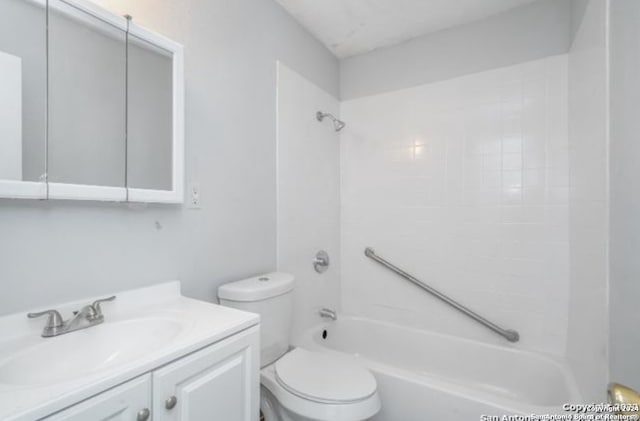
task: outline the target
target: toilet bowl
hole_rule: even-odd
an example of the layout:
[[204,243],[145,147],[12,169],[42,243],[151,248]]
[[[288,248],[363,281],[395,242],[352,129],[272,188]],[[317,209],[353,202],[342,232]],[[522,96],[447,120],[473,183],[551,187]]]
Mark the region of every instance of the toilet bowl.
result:
[[376,380],[370,372],[355,362],[325,353],[313,352],[298,348],[289,352],[276,362],[260,370],[263,393],[261,401],[266,420],[270,419],[268,411],[273,419],[285,421],[311,420],[324,421],[352,421],[369,419],[380,410],[380,400],[376,390]]
[[314,352],[301,348],[289,349],[289,333],[293,309],[292,293],[294,285],[294,276],[283,273],[271,273],[223,285],[217,290],[220,304],[260,314],[261,319],[261,409],[267,421],[360,421],[369,419],[377,413],[381,407],[376,381],[371,373],[352,358],[321,352]]

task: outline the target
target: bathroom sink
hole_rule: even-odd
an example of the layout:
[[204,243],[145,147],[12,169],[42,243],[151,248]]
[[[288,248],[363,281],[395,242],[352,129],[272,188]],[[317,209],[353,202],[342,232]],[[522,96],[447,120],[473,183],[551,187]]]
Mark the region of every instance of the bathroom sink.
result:
[[[67,323],[58,330],[45,329],[51,317],[32,319],[24,312],[0,316],[0,421],[28,421],[46,419],[55,413],[122,385],[123,389],[144,401],[149,398],[151,373],[196,352],[219,343],[241,344],[230,338],[239,333],[253,347],[259,336],[259,316],[186,297],[181,294],[180,282],[173,281],[97,297],[87,297],[65,303],[51,303],[43,308],[55,309]],[[101,309],[104,322],[92,325],[80,317],[91,312],[86,308],[99,298],[114,295],[115,299],[108,300]],[[52,337],[41,337],[53,333],[68,332]],[[96,417],[79,415],[84,420]],[[68,322],[77,316],[77,324]],[[256,352],[246,358],[257,358]],[[74,316],[70,315],[77,309],[81,310]]]
[[173,340],[182,330],[182,324],[176,320],[168,318],[149,318],[145,319],[134,319],[103,324],[83,330],[72,332],[61,336],[39,340],[38,343],[27,348],[23,348],[0,361],[0,385],[29,386],[46,385],[71,381],[77,378],[98,373],[117,365],[123,365],[152,353]]

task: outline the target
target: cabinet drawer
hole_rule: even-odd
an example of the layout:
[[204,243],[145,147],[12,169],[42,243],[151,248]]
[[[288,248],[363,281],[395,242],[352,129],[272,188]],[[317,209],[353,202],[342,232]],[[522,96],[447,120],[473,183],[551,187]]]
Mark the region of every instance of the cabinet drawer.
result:
[[144,416],[138,417],[139,413],[144,410],[151,412],[151,375],[147,374],[116,387],[43,419],[45,421],[132,421],[143,420]]

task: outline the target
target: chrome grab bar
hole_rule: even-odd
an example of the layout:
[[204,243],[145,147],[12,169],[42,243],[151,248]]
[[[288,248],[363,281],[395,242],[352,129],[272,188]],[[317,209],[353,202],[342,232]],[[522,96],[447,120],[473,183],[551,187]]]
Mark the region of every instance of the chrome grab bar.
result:
[[511,342],[519,342],[519,332],[509,329],[504,329],[486,319],[473,311],[433,288],[406,272],[377,255],[372,248],[368,247],[365,250],[365,256],[373,260],[407,280],[418,286],[427,292],[458,310]]

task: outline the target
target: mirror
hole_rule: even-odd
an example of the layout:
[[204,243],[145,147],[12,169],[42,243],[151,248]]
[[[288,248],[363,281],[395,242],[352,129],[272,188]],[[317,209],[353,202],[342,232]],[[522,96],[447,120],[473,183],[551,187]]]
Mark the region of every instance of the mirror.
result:
[[110,13],[87,0],[0,0],[0,197],[181,203],[183,199],[183,53],[181,45],[136,25],[130,19]]
[[136,189],[172,190],[172,155],[173,123],[172,119],[173,91],[173,54],[129,33],[128,42],[128,72],[129,88],[128,93],[127,186]]
[[0,194],[9,197],[44,198],[46,194],[45,177],[46,169],[46,8],[43,2],[32,0],[1,0],[0,5]]
[[115,200],[126,200],[125,186],[126,144],[127,66],[127,36],[126,31],[92,15],[79,10],[62,1],[51,0],[49,7],[49,52],[48,56],[49,76],[48,110],[49,114],[48,149],[48,179],[54,195],[70,193],[74,185],[121,188],[117,190],[101,189],[102,193]]
[[127,151],[127,184],[128,200],[134,202],[183,203],[184,163],[184,101],[183,46],[130,22],[128,33],[128,126]]

